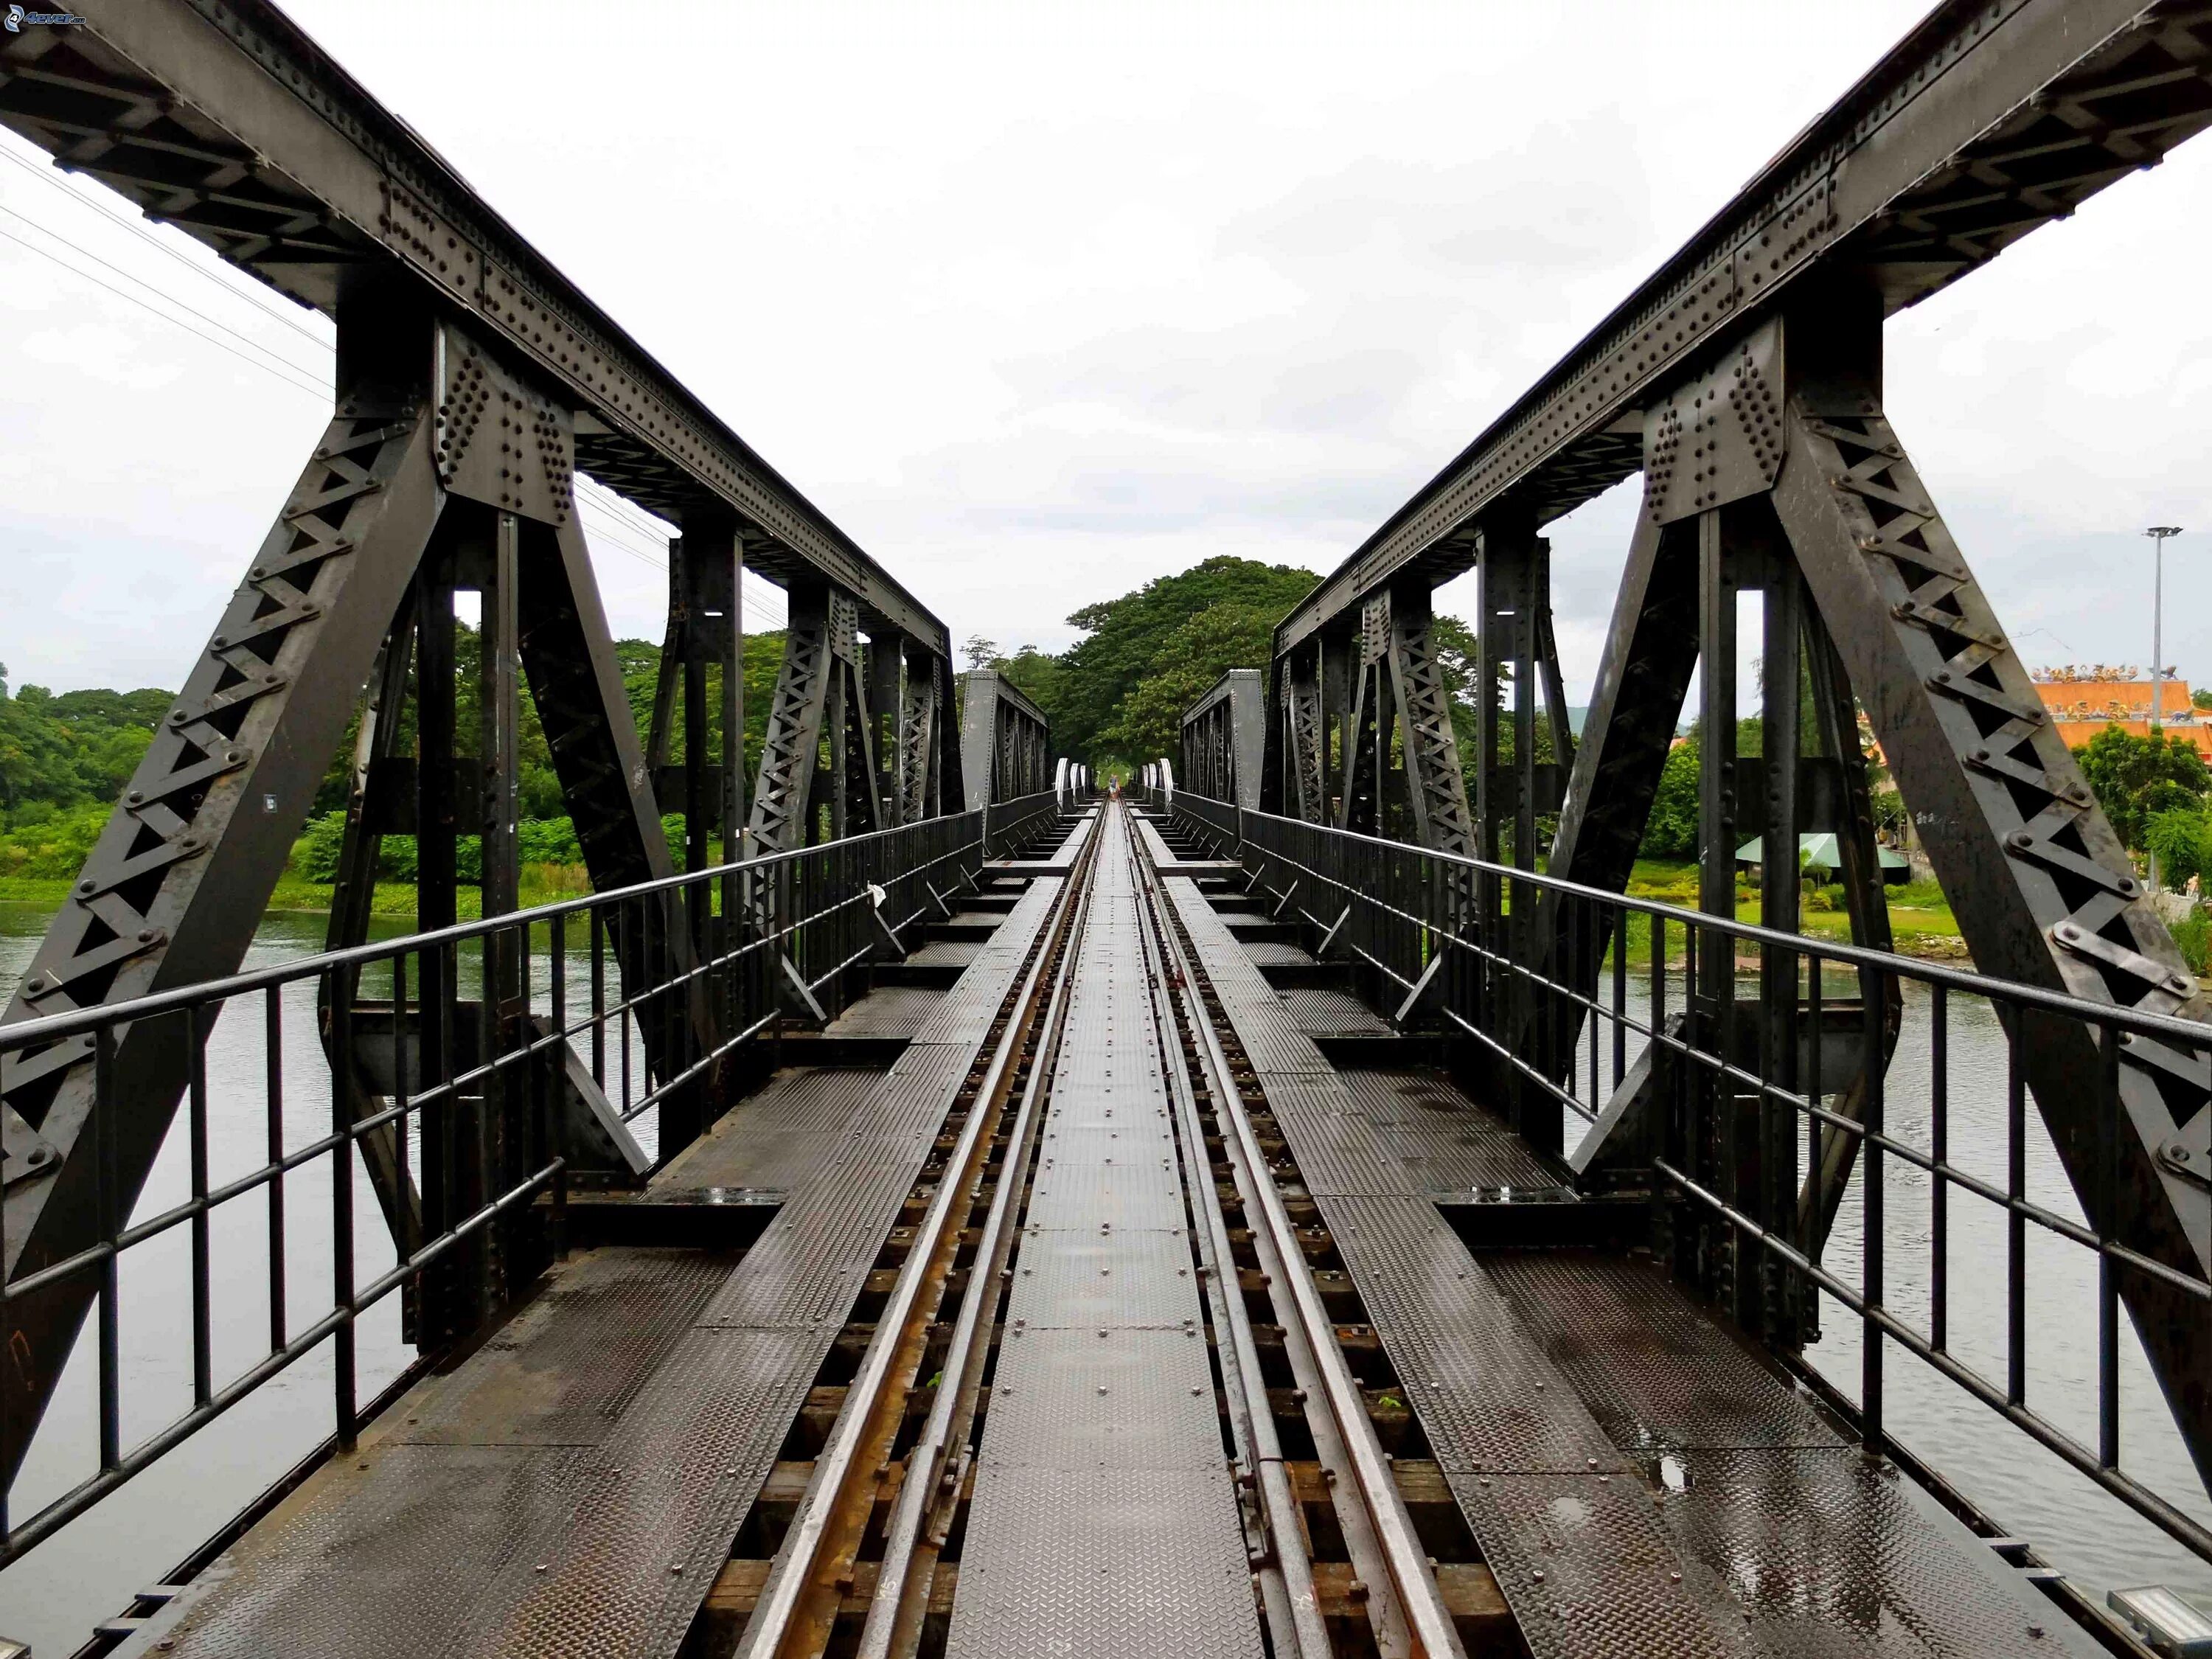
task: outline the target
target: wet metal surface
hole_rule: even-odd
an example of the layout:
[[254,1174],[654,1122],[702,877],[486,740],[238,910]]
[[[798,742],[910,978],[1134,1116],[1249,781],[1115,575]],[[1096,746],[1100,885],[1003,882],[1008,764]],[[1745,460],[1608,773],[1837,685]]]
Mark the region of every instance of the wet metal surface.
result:
[[375,1425],[359,1455],[329,1464],[125,1645],[126,1654],[292,1659],[394,1655],[672,1656],[684,1638],[761,1486],[1048,907],[1053,884],[1037,883],[977,952],[977,965],[927,1013],[933,1040],[908,1046],[890,1073],[806,1067],[782,1074],[687,1157],[680,1186],[759,1185],[767,1172],[789,1175],[789,1199],[742,1260],[701,1252],[607,1249],[563,1263],[537,1302],[448,1375],[422,1383]]
[[952,1659],[1000,1659],[1000,1656],[1261,1655],[1262,1647],[1212,1383],[1201,1304],[1127,856],[1127,814],[1108,813],[1038,1147],[1038,1160],[990,1394],[946,1649]]
[[1167,892],[1189,931],[1449,1484],[1534,1653],[1545,1659],[1590,1656],[1838,1655],[1986,1656],[2095,1651],[2030,1584],[1909,1481],[1847,1444],[1808,1398],[1708,1317],[1650,1263],[1581,1251],[1470,1253],[1431,1201],[1437,1184],[1541,1185],[1551,1180],[1513,1135],[1437,1073],[1419,1068],[1328,1072],[1304,1033],[1283,1031],[1284,1000],[1255,969],[1255,955],[1187,884],[1169,884]]

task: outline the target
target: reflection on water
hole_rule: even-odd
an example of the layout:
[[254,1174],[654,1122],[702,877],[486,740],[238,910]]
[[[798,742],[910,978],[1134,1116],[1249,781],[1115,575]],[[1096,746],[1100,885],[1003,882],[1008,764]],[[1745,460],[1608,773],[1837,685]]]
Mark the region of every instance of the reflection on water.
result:
[[[333,1375],[327,1345],[270,1383],[0,1577],[0,1631],[49,1655],[72,1652],[90,1627],[167,1570],[331,1431]],[[1893,1344],[1887,1363],[1887,1412],[1890,1431],[2060,1567],[2094,1589],[2156,1580],[2212,1593],[2212,1571]],[[122,1301],[125,1443],[131,1444],[191,1405],[189,1231],[179,1227],[126,1257]],[[2087,1251],[2029,1228],[2029,1404],[2079,1437],[2094,1443],[2095,1261]],[[210,1223],[216,1387],[266,1354],[270,1334],[269,1206],[252,1195],[218,1209]],[[2005,1170],[2004,1040],[1987,1006],[1954,997],[1950,1006],[1950,1146],[1956,1164],[2002,1186]],[[218,1021],[209,1042],[212,1182],[258,1167],[267,1155],[266,1051],[259,1009],[238,1006]],[[1954,1190],[1949,1244],[1951,1348],[1963,1359],[2000,1380],[2004,1372],[2004,1231],[1998,1212]],[[2131,1329],[2123,1352],[2123,1465],[2194,1514],[2212,1520]],[[91,1356],[82,1343],[15,1491],[19,1517],[94,1470],[97,1443]],[[331,1180],[326,1163],[315,1163],[285,1182],[284,1293],[295,1332],[331,1306]],[[1929,1182],[1893,1158],[1887,1169],[1888,1301],[1925,1330],[1930,1285]],[[312,984],[283,991],[280,1026],[283,1144],[296,1147],[328,1129],[331,1098],[315,1036]],[[1908,983],[1906,1023],[1886,1096],[1891,1133],[1925,1148],[1929,1133],[1929,994]],[[398,1336],[398,1298],[388,1298],[360,1322],[361,1395],[368,1399],[412,1358]],[[1860,1329],[1842,1308],[1829,1303],[1812,1361],[1848,1395],[1857,1390]],[[292,914],[265,920],[246,962],[258,968],[320,949],[324,919]],[[46,914],[0,906],[0,997],[18,983],[46,924]],[[392,1248],[365,1176],[356,1176],[356,1279],[364,1283],[392,1265]],[[2039,1120],[2030,1113],[2029,1195],[2069,1217],[2079,1211]],[[175,1204],[189,1189],[180,1135],[160,1158],[138,1207],[142,1215]],[[1838,1218],[1826,1265],[1850,1283],[1859,1275],[1863,1239],[1856,1183]],[[1689,1452],[1669,1477],[1694,1482],[1698,1455]],[[572,957],[569,985],[587,983],[588,962]],[[463,994],[474,995],[474,959],[463,957]],[[1609,1077],[1610,1036],[1604,1036],[1600,1066]],[[1646,1017],[1639,983],[1631,1015]]]

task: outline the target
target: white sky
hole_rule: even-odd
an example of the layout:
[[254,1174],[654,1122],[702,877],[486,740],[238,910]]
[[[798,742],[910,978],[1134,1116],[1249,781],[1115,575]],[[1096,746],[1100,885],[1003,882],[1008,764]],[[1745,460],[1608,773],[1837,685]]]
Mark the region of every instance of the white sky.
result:
[[[534,3],[416,9],[289,0],[301,23],[446,154],[492,203],[947,622],[955,635],[1063,647],[1069,611],[1221,551],[1327,570],[1590,325],[1915,19],[1920,0],[1799,8],[1762,3],[1167,6],[775,3],[623,9]],[[2168,556],[2167,659],[2212,680],[2212,500],[2201,410],[2212,381],[2212,323],[2201,303],[2212,195],[2212,143],[2114,190],[1889,327],[1890,411],[2029,661],[2148,660],[2149,522],[2190,526]],[[322,426],[327,403],[0,239],[0,656],[14,683],[177,686]],[[257,289],[311,340],[18,166],[0,160],[0,233],[53,246],[21,214],[258,341],[326,386],[328,325]],[[1576,701],[1593,672],[1634,503],[1620,489],[1553,528],[1561,645]],[[615,531],[587,515],[617,629],[658,638],[664,600],[649,526]]]

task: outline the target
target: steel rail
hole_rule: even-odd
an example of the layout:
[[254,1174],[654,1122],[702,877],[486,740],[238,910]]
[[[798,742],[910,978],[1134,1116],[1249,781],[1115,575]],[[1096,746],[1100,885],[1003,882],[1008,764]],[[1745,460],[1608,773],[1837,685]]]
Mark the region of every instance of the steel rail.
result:
[[[1813,274],[1849,264],[1875,270],[1886,311],[1906,307],[1980,267],[2037,226],[2063,216],[2127,172],[2153,165],[2212,119],[2207,69],[2191,37],[2181,54],[2130,74],[2127,56],[2139,46],[2160,56],[2160,34],[2203,21],[2203,7],[2189,0],[1945,0],[1827,110],[1815,118],[1590,333],[1354,550],[1276,629],[1273,654],[1286,654],[1401,572],[1466,534],[1476,517],[1516,492],[1530,497],[1539,522],[1563,514],[1642,467],[1642,405]],[[1456,574],[1472,556],[1459,547],[1434,574]],[[2122,102],[2112,111],[2092,107],[2103,94]],[[2118,72],[2110,86],[2096,84],[2099,69]]]
[[1274,1283],[1289,1292],[1276,1300],[1291,1313],[1322,1384],[1316,1399],[1332,1419],[1353,1474],[1352,1490],[1380,1547],[1392,1598],[1408,1627],[1416,1651],[1429,1659],[1463,1659],[1464,1650],[1367,1413],[1363,1395],[1340,1348],[1279,1189],[1267,1175],[1267,1159],[1236,1088],[1233,1074],[1209,1012],[1199,999],[1197,987],[1205,981],[1172,926],[1163,926],[1162,939],[1191,1029],[1196,1033],[1224,1139],[1249,1210],[1262,1224],[1253,1228],[1255,1243],[1274,1258],[1267,1268]]
[[[963,1204],[1003,1108],[1011,1072],[1039,1010],[1041,985],[1048,969],[1059,978],[1073,959],[1062,949],[1079,908],[1079,874],[1072,873],[1055,902],[1057,913],[1039,939],[965,1123],[912,1243],[801,1505],[780,1547],[739,1649],[737,1659],[767,1659],[788,1654],[829,1545],[850,1499],[852,1481],[873,1470],[862,1467],[862,1449],[883,1426],[877,1419],[885,1406],[895,1364],[914,1336],[911,1327],[930,1279],[942,1273],[952,1216]],[[1077,872],[1087,877],[1096,838],[1087,842]],[[969,1300],[979,1291],[971,1279]]]
[[[1266,1522],[1269,1553],[1261,1579],[1276,1652],[1308,1659],[1328,1659],[1334,1654],[1302,1534],[1300,1511],[1279,1436],[1248,1309],[1237,1286],[1235,1259],[1227,1222],[1209,1170],[1194,1172],[1201,1189],[1194,1206],[1201,1221],[1200,1239],[1217,1330],[1228,1335],[1227,1352],[1220,1356],[1240,1443],[1245,1449]],[[1130,857],[1152,925],[1137,929],[1147,965],[1149,994],[1165,1054],[1178,1125],[1195,1161],[1202,1160],[1205,1139],[1194,1085],[1183,1050],[1171,988],[1178,982],[1157,932],[1161,924],[1158,873],[1132,836]],[[1295,1357],[1294,1372],[1303,1375],[1309,1364],[1303,1352]],[[1334,1455],[1326,1467],[1341,1468],[1344,1459]]]
[[[961,1469],[946,1467],[954,1449],[963,1447],[970,1431],[1017,1230],[1013,1224],[1025,1191],[1055,1061],[1068,1016],[1075,965],[1087,927],[1085,894],[1070,890],[1073,920],[1054,972],[1042,1030],[1010,1131],[995,1191],[973,1257],[969,1284],[938,1378],[931,1412],[908,1458],[899,1495],[887,1520],[877,1585],[860,1638],[855,1659],[889,1659],[916,1651],[928,1578],[945,1536],[943,1525],[929,1527],[929,1548],[921,1548],[926,1523],[948,1506],[960,1483]],[[1095,830],[1080,863],[1085,887],[1098,836]]]
[[179,226],[238,268],[297,301],[337,317],[342,286],[365,264],[380,264],[435,305],[464,316],[579,410],[578,468],[656,513],[679,517],[687,506],[718,502],[751,527],[746,563],[785,580],[805,574],[852,593],[870,616],[949,659],[948,628],[508,223],[408,123],[382,104],[268,0],[118,0],[67,30],[31,31],[0,51],[0,121],[161,221]]

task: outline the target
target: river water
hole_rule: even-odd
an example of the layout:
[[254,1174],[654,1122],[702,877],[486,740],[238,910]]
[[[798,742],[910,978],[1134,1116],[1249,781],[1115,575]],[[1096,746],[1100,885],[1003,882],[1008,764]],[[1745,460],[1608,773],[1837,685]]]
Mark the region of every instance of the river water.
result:
[[[71,1653],[97,1620],[112,1615],[331,1431],[333,1372],[326,1343],[0,1576],[0,1634],[30,1642],[43,1659]],[[1890,1346],[1886,1407],[1891,1433],[2096,1595],[2114,1585],[2160,1582],[2212,1594],[2209,1569],[1936,1373]],[[123,1443],[130,1447],[191,1406],[189,1235],[181,1227],[127,1255],[122,1278]],[[2030,1227],[2029,1403],[2085,1443],[2094,1443],[2095,1269],[2088,1252]],[[218,1388],[265,1355],[270,1333],[268,1205],[254,1195],[219,1207],[212,1221],[214,1376]],[[1988,1006],[1955,996],[1949,1007],[1951,1139],[1954,1163],[2002,1187],[2005,1165],[2005,1042]],[[210,1041],[211,1180],[216,1183],[262,1164],[267,1152],[266,1052],[258,1012],[238,1008],[218,1021]],[[2004,1376],[2004,1230],[1997,1211],[1954,1191],[1950,1223],[1951,1348],[1994,1379]],[[16,1486],[13,1513],[22,1518],[97,1468],[90,1338],[81,1346]],[[2212,1516],[2130,1328],[2123,1339],[2123,1466],[2194,1515]],[[286,1309],[295,1331],[331,1307],[331,1180],[325,1160],[292,1175],[285,1191]],[[1930,1273],[1929,1182],[1893,1158],[1886,1175],[1888,1302],[1925,1329]],[[330,1095],[316,1038],[313,985],[287,987],[281,1012],[285,1145],[297,1147],[328,1129]],[[1928,1144],[1930,1060],[1927,993],[1908,982],[1906,1023],[1886,1097],[1891,1133],[1923,1147]],[[368,1400],[408,1364],[394,1296],[359,1322],[360,1397]],[[1847,1395],[1856,1396],[1860,1365],[1857,1322],[1830,1303],[1811,1359]],[[264,921],[246,964],[254,969],[320,949],[323,917],[275,914]],[[356,1279],[364,1284],[392,1264],[392,1247],[366,1176],[356,1175]],[[0,905],[0,998],[13,992],[44,929],[46,913]],[[2029,1194],[2056,1211],[2079,1217],[2055,1154],[2030,1113]],[[190,1191],[182,1133],[164,1151],[138,1206],[141,1216],[173,1205]],[[1830,1243],[1825,1264],[1847,1282],[1857,1282],[1863,1241],[1856,1182]],[[587,964],[576,960],[569,982],[584,984]]]

